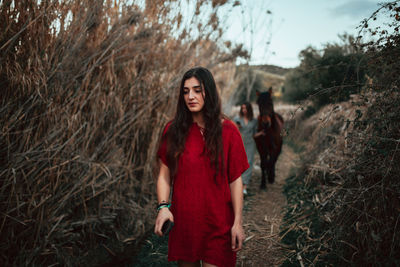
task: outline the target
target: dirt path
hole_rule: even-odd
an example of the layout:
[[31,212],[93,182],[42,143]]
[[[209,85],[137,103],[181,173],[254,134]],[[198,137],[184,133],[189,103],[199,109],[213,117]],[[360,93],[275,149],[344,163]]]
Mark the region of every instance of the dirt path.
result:
[[255,166],[252,179],[248,190],[250,194],[245,198],[244,207],[244,227],[246,235],[246,240],[243,250],[238,253],[237,262],[237,266],[279,266],[284,260],[279,242],[279,229],[283,214],[283,208],[286,203],[286,199],[282,192],[285,179],[290,175],[290,171],[296,164],[298,157],[289,146],[284,145],[276,166],[276,180],[274,184],[267,184],[267,191],[261,191],[259,188],[261,176],[261,170],[259,166],[259,159],[256,154]]

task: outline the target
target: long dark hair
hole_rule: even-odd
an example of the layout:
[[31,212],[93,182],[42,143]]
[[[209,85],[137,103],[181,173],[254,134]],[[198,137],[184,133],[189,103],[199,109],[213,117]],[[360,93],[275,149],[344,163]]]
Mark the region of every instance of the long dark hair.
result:
[[206,149],[204,152],[209,156],[211,165],[215,170],[215,174],[223,170],[223,162],[222,158],[223,154],[222,142],[221,103],[220,99],[213,76],[208,69],[201,67],[196,67],[187,71],[183,76],[180,86],[179,97],[175,116],[166,134],[167,142],[167,151],[166,156],[172,178],[176,173],[178,160],[181,154],[183,153],[187,135],[190,128],[193,122],[191,111],[187,107],[184,98],[183,89],[185,81],[193,77],[199,81],[204,91],[204,105],[202,110],[205,127],[204,137],[206,145]]
[[240,107],[240,113],[239,113],[242,118],[244,116],[242,108],[242,105],[245,105],[246,107],[247,113],[247,117],[250,121],[252,120],[254,115],[253,114],[253,110],[252,105],[248,102],[244,102]]

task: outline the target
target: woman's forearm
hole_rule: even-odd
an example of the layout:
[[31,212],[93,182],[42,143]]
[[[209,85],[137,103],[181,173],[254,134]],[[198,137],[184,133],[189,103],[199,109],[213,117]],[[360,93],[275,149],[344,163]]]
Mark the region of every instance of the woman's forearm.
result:
[[159,175],[157,181],[157,193],[158,203],[167,202],[169,202],[170,193],[171,189],[170,176],[169,169],[165,164],[161,162],[160,165],[160,170]]
[[[160,160],[160,170],[159,175],[157,181],[157,193],[158,203],[164,203],[169,202],[170,193],[171,189],[170,176],[169,168],[164,164]],[[164,205],[163,207],[158,210],[154,231],[158,236],[163,236],[162,227],[166,220],[174,221],[174,218],[172,214],[169,209],[169,206]]]
[[240,176],[239,178],[232,182],[230,185],[231,196],[234,213],[235,218],[234,220],[234,224],[238,224],[242,225],[242,220],[243,200],[243,186],[242,179]]

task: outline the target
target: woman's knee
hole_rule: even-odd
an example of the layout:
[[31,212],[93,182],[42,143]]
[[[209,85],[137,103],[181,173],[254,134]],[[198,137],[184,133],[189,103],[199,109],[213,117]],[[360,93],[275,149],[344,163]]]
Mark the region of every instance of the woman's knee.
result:
[[202,267],[219,267],[216,265],[214,265],[203,261],[202,263]]
[[181,267],[199,267],[201,266],[200,261],[193,262],[179,261],[178,262],[178,266]]

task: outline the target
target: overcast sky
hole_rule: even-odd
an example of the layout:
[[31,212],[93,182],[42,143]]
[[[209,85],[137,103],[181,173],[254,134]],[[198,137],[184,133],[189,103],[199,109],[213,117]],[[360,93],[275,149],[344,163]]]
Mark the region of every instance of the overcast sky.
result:
[[[367,18],[379,7],[378,3],[388,2],[387,1],[369,0],[305,0],[301,1],[297,0],[248,0],[244,2],[243,7],[235,8],[229,19],[229,28],[226,33],[226,37],[238,42],[245,42],[249,47],[250,43],[249,40],[253,40],[253,57],[252,64],[271,64],[286,67],[294,67],[299,64],[298,53],[309,45],[320,49],[325,43],[340,42],[338,34],[348,33],[356,36],[358,32],[357,27],[363,19]],[[249,25],[248,18],[251,18],[251,23],[255,32],[252,38],[249,32],[250,27],[246,28],[246,33],[242,31],[244,23]],[[242,16],[241,9],[246,9],[247,16]],[[267,10],[271,10],[272,14],[267,14]],[[270,45],[266,45],[269,39]]]

